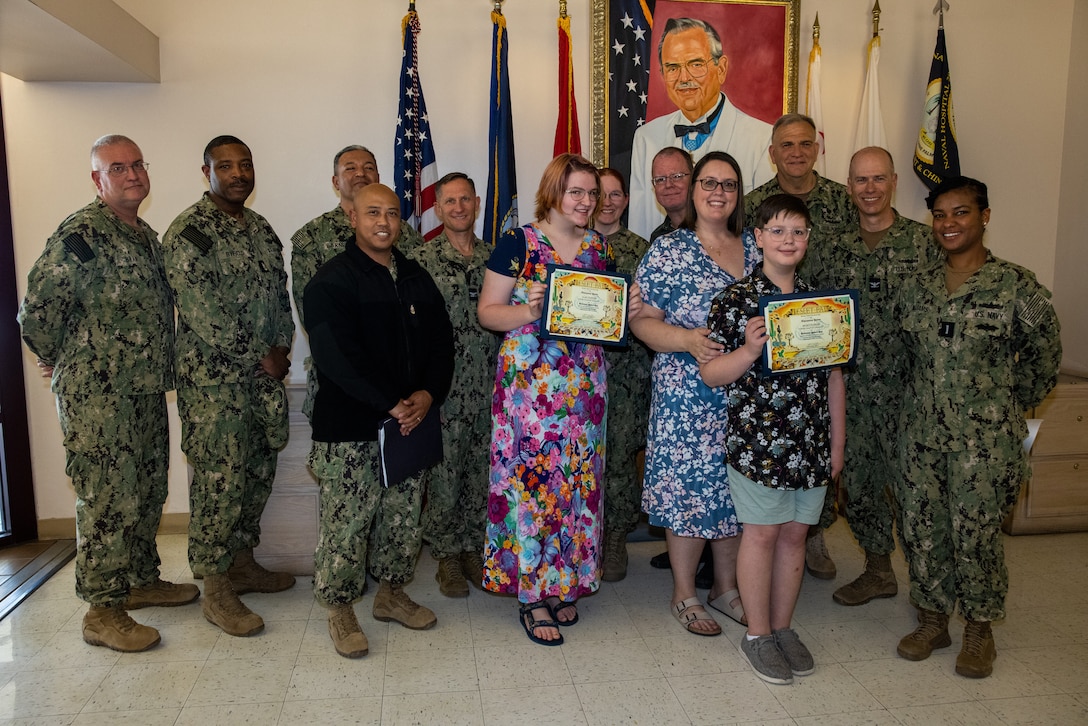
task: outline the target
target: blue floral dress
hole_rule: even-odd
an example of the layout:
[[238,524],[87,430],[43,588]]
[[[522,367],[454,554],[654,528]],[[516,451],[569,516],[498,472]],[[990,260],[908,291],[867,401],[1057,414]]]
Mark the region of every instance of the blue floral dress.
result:
[[[487,591],[517,594],[520,602],[532,603],[554,595],[567,602],[598,589],[605,431],[606,395],[605,366],[601,346],[540,339],[538,321],[507,333],[499,353],[492,407],[491,467],[483,585]],[[487,268],[516,279],[511,301],[515,305],[526,304],[531,281],[546,282],[546,264],[561,262],[540,229],[531,224],[502,239],[492,255]],[[589,229],[571,266],[604,270],[613,266],[610,248],[601,236]]]
[[[711,388],[703,384],[695,358],[686,352],[656,353],[652,368],[652,391],[642,504],[652,525],[664,527],[681,536],[715,539],[738,534],[739,527],[727,482],[727,470],[724,462],[727,416],[725,387]],[[664,322],[686,329],[705,327],[711,302],[717,293],[737,280],[716,264],[705,251],[692,229],[681,229],[656,239],[639,266],[636,277],[645,302],[665,312]],[[744,273],[749,274],[762,259],[750,228],[741,233],[745,252]]]

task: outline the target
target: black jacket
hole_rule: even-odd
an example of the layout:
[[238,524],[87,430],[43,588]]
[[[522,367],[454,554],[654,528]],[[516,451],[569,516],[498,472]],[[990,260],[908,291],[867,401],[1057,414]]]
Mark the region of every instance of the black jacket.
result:
[[304,304],[312,356],[318,372],[319,388],[311,421],[314,441],[333,442],[376,440],[379,423],[389,416],[388,411],[415,391],[426,390],[434,399],[432,406],[439,406],[449,391],[453,369],[453,332],[442,295],[427,272],[417,263],[393,248],[398,277],[395,283],[387,267],[376,262],[354,244],[320,268],[304,290]]

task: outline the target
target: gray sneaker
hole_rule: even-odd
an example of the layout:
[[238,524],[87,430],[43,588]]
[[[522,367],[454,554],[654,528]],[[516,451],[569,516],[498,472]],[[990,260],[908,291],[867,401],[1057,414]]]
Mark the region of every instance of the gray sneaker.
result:
[[753,640],[749,640],[746,635],[741,638],[740,652],[746,658],[754,673],[760,678],[766,682],[774,684],[791,684],[793,680],[791,668],[776,644],[774,635],[760,636]]
[[778,648],[793,674],[797,676],[806,676],[812,674],[815,670],[813,657],[805,645],[800,641],[799,637],[791,627],[773,631],[773,638]]

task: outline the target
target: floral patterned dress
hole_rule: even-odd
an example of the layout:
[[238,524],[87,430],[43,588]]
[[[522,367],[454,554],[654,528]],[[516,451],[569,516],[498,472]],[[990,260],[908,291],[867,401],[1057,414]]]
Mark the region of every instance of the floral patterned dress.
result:
[[[606,398],[605,364],[600,346],[540,339],[538,321],[508,332],[500,349],[492,405],[491,467],[483,587],[492,592],[516,594],[522,603],[537,602],[553,595],[568,602],[598,589],[604,457]],[[547,263],[562,263],[541,231],[531,224],[502,239],[493,254],[488,269],[517,278],[510,303],[525,305],[531,281],[545,282]],[[572,266],[603,270],[613,266],[610,248],[600,235],[590,230],[585,236]]]
[[[715,539],[738,534],[739,526],[728,488],[727,469],[724,462],[727,415],[725,387],[711,388],[703,384],[695,358],[686,352],[656,353],[652,369],[652,391],[642,504],[651,525],[662,526],[681,536]],[[637,278],[645,302],[665,312],[664,322],[690,330],[706,326],[711,302],[718,292],[737,281],[708,256],[692,229],[681,229],[655,240],[638,269]],[[751,230],[747,229],[741,234],[745,252],[744,271],[748,275],[762,259]]]

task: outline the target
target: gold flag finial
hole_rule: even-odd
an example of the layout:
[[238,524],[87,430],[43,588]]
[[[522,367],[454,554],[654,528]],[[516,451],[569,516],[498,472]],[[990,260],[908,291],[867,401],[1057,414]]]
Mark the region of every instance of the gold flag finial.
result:
[[818,43],[820,38],[820,28],[818,12],[817,13],[813,24],[812,31],[812,37],[814,43]]
[[879,20],[881,12],[879,4],[879,0],[876,0],[872,11],[873,23],[873,37],[879,37]]
[[559,0],[559,18],[565,18],[568,16],[567,7],[567,0]]
[[409,3],[408,12],[415,12],[416,10],[416,0],[409,0]]
[[502,4],[503,0],[494,0],[493,7],[494,12],[500,15],[502,14]]

